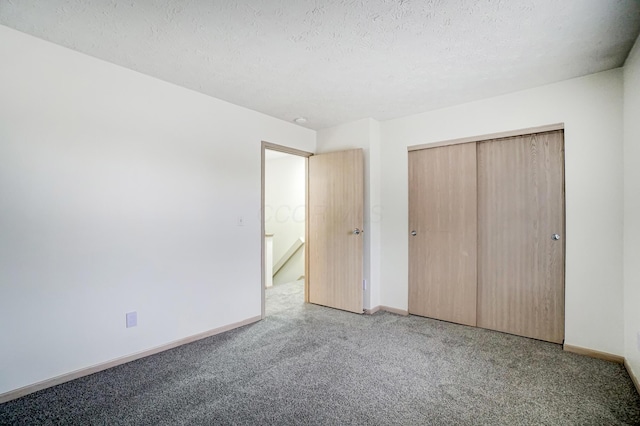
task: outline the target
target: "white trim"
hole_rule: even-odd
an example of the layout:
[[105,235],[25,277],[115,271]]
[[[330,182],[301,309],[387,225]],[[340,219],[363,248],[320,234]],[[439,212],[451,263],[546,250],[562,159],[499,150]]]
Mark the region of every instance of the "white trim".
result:
[[638,393],[640,394],[640,382],[633,372],[630,365],[629,364],[625,358],[624,363],[624,365]]
[[379,305],[369,309],[364,309],[364,313],[368,315],[374,314],[379,311],[383,311],[403,316],[408,316],[409,312],[408,311],[390,307],[386,306]]
[[623,364],[625,360],[623,356],[613,354],[599,351],[577,346],[571,345],[565,343],[563,346],[563,350],[569,352],[587,356],[594,358],[616,363]]
[[375,314],[377,312],[381,310],[381,307],[379,306],[377,306],[370,309],[364,309],[364,314],[369,315]]
[[304,246],[304,241],[302,238],[298,238],[287,251],[278,261],[273,267],[273,276],[275,276],[280,270],[300,249],[300,248]]
[[309,157],[313,155],[313,153],[296,149],[281,145],[274,144],[269,142],[264,141],[262,142],[264,149],[281,152],[293,155],[304,157]]

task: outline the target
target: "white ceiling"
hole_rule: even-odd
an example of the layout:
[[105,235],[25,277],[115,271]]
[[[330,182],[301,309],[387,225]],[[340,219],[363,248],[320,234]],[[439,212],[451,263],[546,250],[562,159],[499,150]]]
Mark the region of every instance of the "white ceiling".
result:
[[636,0],[227,0],[206,1],[180,0],[0,0],[0,23],[10,27],[111,62],[288,121],[300,116],[308,117],[306,127],[319,129],[367,117],[385,120],[572,78],[621,66],[640,30],[640,2]]

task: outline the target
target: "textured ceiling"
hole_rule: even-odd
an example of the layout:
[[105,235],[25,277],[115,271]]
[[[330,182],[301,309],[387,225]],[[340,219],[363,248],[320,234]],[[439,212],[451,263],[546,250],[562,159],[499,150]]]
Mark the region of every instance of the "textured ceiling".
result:
[[10,27],[111,62],[288,121],[299,116],[308,117],[307,127],[318,129],[368,117],[385,120],[545,84],[621,66],[640,30],[640,2],[636,0],[222,0],[211,1],[173,0],[0,0],[0,23]]

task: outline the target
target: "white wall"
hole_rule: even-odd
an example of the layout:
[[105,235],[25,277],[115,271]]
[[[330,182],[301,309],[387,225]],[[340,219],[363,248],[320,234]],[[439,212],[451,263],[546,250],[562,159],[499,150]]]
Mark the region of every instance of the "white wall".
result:
[[[0,393],[224,325],[260,315],[260,140],[314,152],[315,132],[115,66],[0,26],[0,184],[0,365],[11,367],[0,369]],[[567,231],[566,302],[566,343],[626,356],[638,376],[640,365],[635,335],[640,329],[640,268],[633,254],[640,253],[639,190],[640,132],[636,118],[640,109],[640,58],[638,42],[624,69],[624,184],[625,250],[623,319],[623,229],[622,112],[623,71],[615,70],[468,104],[381,123],[368,119],[317,132],[320,152],[361,147],[366,151],[365,276],[369,283],[364,307],[383,305],[407,309],[407,146],[559,122],[565,122]],[[139,312],[139,327],[124,329],[124,313],[133,310]],[[245,227],[235,226],[239,215],[245,216]]]
[[363,119],[357,121],[330,128],[319,130],[317,136],[317,149],[319,153],[361,148],[364,152],[365,173],[364,228],[364,271],[363,275],[368,287],[364,290],[364,306],[366,310],[380,305],[380,272],[381,204],[380,181],[381,177],[380,162],[380,123],[372,119]]
[[[314,152],[315,132],[136,73],[0,26],[0,243],[0,393],[202,332],[261,315],[260,266],[261,140]],[[125,329],[125,312],[137,310],[139,327]],[[245,227],[236,226],[239,214],[245,217]]]
[[610,71],[494,98],[381,123],[382,193],[382,271],[381,304],[407,310],[408,230],[408,199],[407,146],[557,123],[565,122],[566,223],[566,343],[620,355],[623,355],[622,250],[623,191],[622,152],[622,69]]
[[[304,241],[305,235],[306,172],[305,168],[306,158],[287,154],[283,154],[277,158],[265,159],[265,232],[274,234],[273,241],[273,256],[274,266],[287,252],[290,248],[299,238]],[[301,248],[275,276],[273,280],[274,284],[286,283],[295,281],[305,273],[304,248]]]
[[640,264],[639,260],[640,248],[640,112],[640,37],[625,63],[624,72],[624,199],[624,289],[625,315],[625,357],[636,377],[640,379]]

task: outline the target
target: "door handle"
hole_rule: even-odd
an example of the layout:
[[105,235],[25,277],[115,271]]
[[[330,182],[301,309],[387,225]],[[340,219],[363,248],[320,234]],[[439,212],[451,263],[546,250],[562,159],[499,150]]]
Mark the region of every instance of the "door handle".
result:
[[560,239],[560,235],[559,234],[555,234],[555,232],[552,236],[552,240],[556,241]]
[[365,231],[361,231],[359,228],[355,228],[353,231],[354,236],[355,235],[359,235],[363,232]]
[[412,236],[416,236],[417,234],[418,233],[414,230],[412,230],[411,233]]

